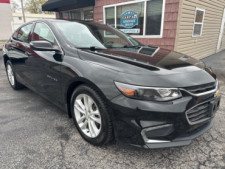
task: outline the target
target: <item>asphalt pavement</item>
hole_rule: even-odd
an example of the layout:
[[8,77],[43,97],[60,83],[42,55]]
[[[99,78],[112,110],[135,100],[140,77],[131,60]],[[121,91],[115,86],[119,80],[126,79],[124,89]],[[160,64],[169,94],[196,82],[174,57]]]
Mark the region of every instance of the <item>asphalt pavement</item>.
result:
[[0,52],[0,169],[16,168],[23,169],[28,169],[57,168],[61,169],[66,168],[150,168],[183,168],[221,168],[225,169],[225,103],[224,98],[225,90],[224,86],[225,78],[225,51],[203,60],[212,66],[220,80],[220,88],[222,95],[222,99],[221,106],[215,118],[215,126],[209,131],[193,141],[191,145],[183,147],[172,148],[153,150],[146,150],[120,146],[114,143],[103,147],[95,147],[87,143],[82,139],[74,126],[72,119],[69,119],[67,115],[59,109],[47,101],[28,89],[18,91],[14,91],[8,83],[3,63],[2,54]]

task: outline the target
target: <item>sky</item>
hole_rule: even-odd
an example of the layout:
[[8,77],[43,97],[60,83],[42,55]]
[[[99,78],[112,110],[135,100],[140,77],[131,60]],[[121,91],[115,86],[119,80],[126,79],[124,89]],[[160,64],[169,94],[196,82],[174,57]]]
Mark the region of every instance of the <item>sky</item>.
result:
[[[17,3],[20,7],[21,9],[21,0],[10,0],[10,1],[12,5],[12,1],[13,2]],[[27,0],[23,0],[24,5],[26,1]],[[21,12],[21,10],[17,11],[20,12]]]

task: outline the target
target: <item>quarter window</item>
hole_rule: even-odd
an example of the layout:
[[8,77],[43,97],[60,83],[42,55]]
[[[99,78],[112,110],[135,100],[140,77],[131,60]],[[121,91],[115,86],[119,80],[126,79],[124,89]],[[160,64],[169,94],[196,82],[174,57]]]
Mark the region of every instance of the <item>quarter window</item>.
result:
[[193,33],[193,37],[201,36],[202,34],[203,25],[205,13],[205,10],[203,9],[196,8],[195,18],[194,23]]
[[32,37],[32,41],[47,41],[53,44],[55,44],[55,40],[54,36],[52,32],[46,24],[42,23],[37,23],[35,26],[34,31]]
[[113,5],[105,6],[104,9],[104,14],[105,12],[104,18],[105,18],[104,22],[107,24],[119,29],[125,33],[127,33],[131,35],[139,36],[143,36],[162,37],[163,31],[162,27],[163,23],[164,5],[164,0],[141,0],[137,2],[128,2]]
[[19,29],[17,36],[16,40],[17,39],[20,40],[20,41],[28,43],[29,41],[29,35],[31,31],[32,25],[33,24],[30,24],[26,25]]

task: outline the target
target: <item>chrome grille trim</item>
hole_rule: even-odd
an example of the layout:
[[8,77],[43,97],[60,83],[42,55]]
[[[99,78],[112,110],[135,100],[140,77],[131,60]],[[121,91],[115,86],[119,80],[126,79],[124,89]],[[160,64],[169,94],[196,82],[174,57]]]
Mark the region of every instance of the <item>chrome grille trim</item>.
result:
[[214,89],[212,90],[211,90],[204,92],[196,94],[191,92],[190,91],[183,88],[179,89],[182,91],[184,91],[188,93],[193,96],[198,96],[196,97],[201,96],[213,93],[217,92],[219,84],[217,79],[216,81],[216,85]]
[[[211,115],[209,114],[211,113],[206,111],[210,111],[209,103],[215,99],[211,99],[211,100],[206,101],[196,105],[191,108],[185,112],[185,115],[187,120],[190,125],[193,125],[201,123],[206,121],[210,119],[211,117],[212,116],[208,116],[206,115]],[[189,119],[191,118],[189,118],[191,114],[195,114],[197,110],[198,114],[195,116],[197,117],[202,120],[198,120],[198,119],[195,121],[194,122]],[[194,109],[197,107],[199,107],[198,109]],[[207,107],[205,104],[207,104],[208,103]],[[202,117],[206,116],[205,117],[205,118]],[[202,108],[201,106],[202,104]],[[204,108],[203,106],[204,104]],[[201,119],[202,118],[204,119]]]

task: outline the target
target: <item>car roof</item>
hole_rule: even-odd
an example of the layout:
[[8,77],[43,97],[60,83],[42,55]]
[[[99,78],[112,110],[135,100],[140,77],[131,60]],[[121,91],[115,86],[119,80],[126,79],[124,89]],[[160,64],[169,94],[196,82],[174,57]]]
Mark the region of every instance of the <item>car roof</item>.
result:
[[70,22],[74,22],[86,24],[93,25],[101,25],[103,24],[92,21],[77,20],[70,20],[56,19],[38,19],[40,20],[35,20],[30,22],[43,22],[51,24],[51,23],[58,22],[63,22],[61,23],[65,22],[63,23]]

